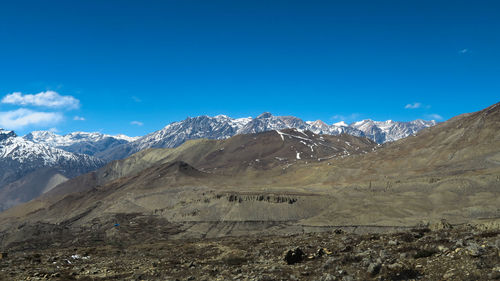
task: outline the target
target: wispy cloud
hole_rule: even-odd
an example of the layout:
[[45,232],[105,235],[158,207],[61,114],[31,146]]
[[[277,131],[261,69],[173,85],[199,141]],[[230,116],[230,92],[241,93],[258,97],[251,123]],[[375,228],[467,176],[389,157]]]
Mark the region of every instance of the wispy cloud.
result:
[[133,125],[139,126],[143,126],[143,122],[137,121],[131,121],[130,124]]
[[407,104],[405,107],[405,109],[417,109],[422,107],[422,104],[418,102],[413,102],[415,103]]
[[463,54],[467,53],[470,51],[466,48],[459,50],[458,53]]
[[358,113],[353,113],[349,115],[335,115],[330,118],[333,120],[345,121],[349,122],[353,121],[357,121],[357,119],[359,119],[361,115]]
[[131,99],[135,102],[139,103],[143,101],[139,98],[135,96],[132,96]]
[[1,101],[2,103],[7,104],[17,105],[24,106],[30,106],[43,107],[54,108],[75,109],[79,108],[80,104],[79,100],[72,96],[62,96],[58,93],[54,91],[47,91],[34,94],[24,94],[20,92],[15,92],[11,94],[6,95]]
[[20,109],[9,111],[4,112],[0,112],[0,127],[11,129],[20,129],[28,126],[37,125],[48,125],[57,123],[61,121],[63,117],[61,113],[57,112],[41,112],[29,110],[30,109],[20,108]]
[[78,121],[85,121],[86,119],[84,117],[78,116],[74,116],[73,120]]
[[444,118],[441,115],[437,114],[433,113],[435,114],[428,114],[424,116],[428,119],[438,120],[442,120]]

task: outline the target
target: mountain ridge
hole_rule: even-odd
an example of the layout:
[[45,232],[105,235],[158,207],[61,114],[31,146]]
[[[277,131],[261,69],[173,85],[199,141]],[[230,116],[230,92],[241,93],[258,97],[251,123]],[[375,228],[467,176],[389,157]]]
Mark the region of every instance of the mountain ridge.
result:
[[[126,159],[111,162],[104,168],[58,185],[42,196],[28,203],[14,207],[0,214],[0,231],[6,233],[0,244],[7,246],[30,238],[29,230],[20,233],[15,226],[24,222],[39,223],[48,228],[62,225],[67,228],[102,233],[103,239],[110,239],[117,223],[126,228],[129,216],[145,216],[154,224],[162,219],[178,225],[176,238],[218,237],[245,233],[251,225],[259,233],[274,233],[278,229],[288,232],[299,231],[312,227],[364,226],[385,227],[411,227],[424,223],[445,219],[456,225],[500,217],[499,203],[498,174],[500,170],[500,106],[497,104],[478,112],[461,115],[422,131],[413,136],[379,146],[367,139],[344,134],[339,136],[319,135],[300,129],[276,130],[253,134],[241,134],[225,140],[190,140],[175,148],[144,150]],[[324,159],[334,151],[339,153],[335,157]],[[232,223],[230,230],[220,222]]]
[[356,127],[354,123],[347,125],[344,121],[329,125],[320,120],[314,121],[305,121],[293,116],[275,116],[268,112],[264,112],[255,118],[250,117],[244,118],[234,118],[224,115],[219,115],[212,117],[206,115],[194,117],[189,117],[181,121],[171,123],[160,130],[151,133],[130,142],[113,147],[96,155],[105,159],[112,160],[122,159],[141,150],[148,148],[171,148],[176,147],[188,140],[201,138],[214,139],[225,139],[238,134],[245,134],[292,128],[310,131],[317,134],[323,134],[334,135],[347,134],[360,137],[366,137],[379,143],[398,140],[416,133],[422,129],[436,125],[436,121],[430,121],[418,120],[407,122],[365,120],[370,124]]
[[33,131],[22,137],[25,139],[37,143],[59,148],[69,152],[86,154],[93,156],[101,152],[116,146],[136,140],[139,137],[129,137],[123,134],[115,135],[109,135],[96,132],[73,132],[63,135],[59,135],[49,131]]
[[[0,191],[6,191],[7,185],[12,184],[16,185],[17,192],[11,194],[1,193],[5,196],[0,197],[0,210],[9,207],[3,204],[9,201],[16,202],[24,202],[14,199],[24,192],[21,183],[31,186],[37,182],[39,178],[48,176],[40,174],[38,178],[32,175],[28,178],[25,177],[41,169],[48,168],[52,168],[51,173],[54,177],[59,174],[63,177],[70,178],[96,169],[104,165],[104,161],[89,155],[73,153],[64,150],[39,143],[35,143],[18,136],[12,131],[0,130],[0,168]],[[37,191],[29,192],[38,196],[46,187],[40,184]],[[50,182],[50,178],[45,181]],[[25,198],[32,199],[27,197],[22,197]]]

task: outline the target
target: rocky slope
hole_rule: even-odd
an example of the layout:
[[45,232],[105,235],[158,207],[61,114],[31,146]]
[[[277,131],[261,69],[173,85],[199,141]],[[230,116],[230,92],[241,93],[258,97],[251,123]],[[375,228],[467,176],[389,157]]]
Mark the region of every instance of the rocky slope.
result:
[[[361,280],[498,280],[500,276],[500,232],[469,226],[448,227],[432,230],[426,227],[399,229],[394,233],[368,234],[353,233],[347,228],[338,228],[328,232],[273,235],[193,239],[181,241],[171,239],[176,233],[175,226],[167,223],[153,225],[145,217],[123,217],[119,224],[106,233],[96,229],[72,233],[60,229],[58,239],[40,239],[20,244],[6,252],[4,257],[0,257],[0,280],[253,280],[257,281],[274,280],[308,280],[321,281],[342,280],[346,281]],[[159,237],[151,233],[163,233]]]
[[[205,180],[209,180],[219,174],[236,173],[271,170],[275,168],[285,171],[291,167],[302,163],[319,162],[370,152],[377,148],[377,144],[365,138],[360,138],[348,135],[333,136],[329,135],[318,135],[308,131],[302,131],[295,129],[285,129],[252,134],[237,135],[225,140],[191,140],[174,149],[147,149],[135,154],[128,158],[112,162],[100,169],[88,175],[84,175],[69,181],[52,191],[51,194],[64,194],[74,190],[83,191],[122,178],[135,178],[129,184],[138,179],[137,175],[141,174],[140,178],[155,178],[156,169],[162,170],[165,164],[171,172],[171,163],[181,162],[188,163],[189,167],[193,166],[200,170],[204,171]],[[140,180],[134,184],[139,184]]]
[[237,134],[238,129],[249,122],[248,118],[234,119],[223,115],[219,115],[214,117],[202,116],[192,118],[188,118],[182,121],[169,124],[165,128],[142,137],[128,144],[125,144],[108,150],[99,155],[106,159],[121,159],[147,148],[163,148],[176,147],[188,140],[205,138],[208,139],[225,139]]

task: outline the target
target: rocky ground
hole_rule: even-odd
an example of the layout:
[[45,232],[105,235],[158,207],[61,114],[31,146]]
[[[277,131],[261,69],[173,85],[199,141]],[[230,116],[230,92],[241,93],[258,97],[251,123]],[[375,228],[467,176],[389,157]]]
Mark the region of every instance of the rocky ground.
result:
[[442,229],[431,231],[428,227],[386,234],[360,234],[347,233],[339,229],[333,232],[301,234],[288,236],[232,237],[213,239],[177,240],[141,243],[126,246],[120,243],[82,247],[78,246],[32,250],[8,250],[0,255],[0,280],[320,280],[324,281],[331,280],[500,280],[500,230],[479,230],[471,226],[454,227],[444,225]]

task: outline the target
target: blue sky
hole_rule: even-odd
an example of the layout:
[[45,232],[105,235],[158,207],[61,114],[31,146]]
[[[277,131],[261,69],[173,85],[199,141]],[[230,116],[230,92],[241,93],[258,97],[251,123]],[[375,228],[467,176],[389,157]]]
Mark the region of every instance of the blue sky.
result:
[[3,1],[0,12],[0,126],[17,130],[20,134],[39,129],[53,129],[63,133],[74,131],[98,131],[113,134],[143,135],[188,116],[224,114],[235,117],[255,116],[267,110],[276,115],[294,115],[306,120],[321,119],[329,124],[343,120],[349,122],[368,118],[379,120],[447,119],[461,113],[479,110],[500,100],[500,1],[441,1],[437,0],[401,1],[292,1],[194,1],[184,0],[168,1],[20,1]]

